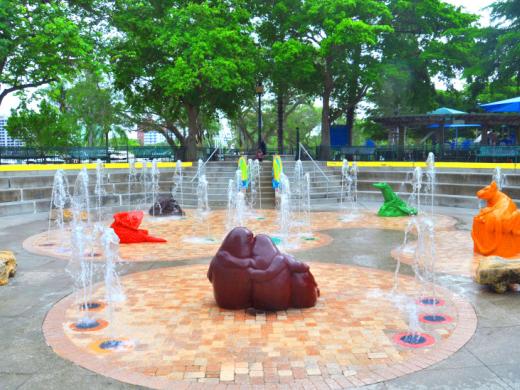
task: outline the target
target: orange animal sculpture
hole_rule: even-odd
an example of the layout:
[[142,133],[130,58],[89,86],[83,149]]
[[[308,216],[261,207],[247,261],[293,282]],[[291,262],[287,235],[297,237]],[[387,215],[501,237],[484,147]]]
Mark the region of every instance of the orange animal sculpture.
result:
[[514,202],[506,195],[497,189],[497,184],[493,181],[490,185],[477,192],[477,196],[487,202],[487,207],[481,209],[478,215],[474,217],[472,232],[472,236],[474,243],[474,251],[483,255],[488,256],[512,257],[520,253],[520,214]]
[[131,211],[129,212],[122,212],[114,214],[114,221],[111,227],[120,239],[120,243],[131,243],[154,242],[166,242],[165,239],[153,237],[148,235],[148,230],[142,229],[138,229],[143,219],[144,215],[144,211]]

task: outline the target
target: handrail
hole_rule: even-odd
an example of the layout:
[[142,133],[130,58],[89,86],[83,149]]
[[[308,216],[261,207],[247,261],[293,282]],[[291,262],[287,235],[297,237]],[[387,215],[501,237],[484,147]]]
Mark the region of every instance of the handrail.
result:
[[190,182],[191,183],[198,177],[200,170],[200,168],[205,167],[207,163],[213,156],[219,148],[217,146],[205,162],[204,161],[201,167],[197,169],[197,172],[193,177]]
[[299,147],[300,151],[302,148],[303,150],[314,164],[315,166],[319,171],[325,178],[328,181],[326,182],[330,182],[329,178],[327,177],[323,171],[315,161],[306,149],[301,143],[299,143]]

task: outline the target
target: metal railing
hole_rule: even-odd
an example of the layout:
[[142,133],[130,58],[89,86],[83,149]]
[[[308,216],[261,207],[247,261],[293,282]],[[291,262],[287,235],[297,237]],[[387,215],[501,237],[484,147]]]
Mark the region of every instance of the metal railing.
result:
[[195,182],[194,181],[199,175],[201,171],[211,159],[219,149],[217,146],[210,155],[203,163],[199,168],[198,166],[197,172],[192,178],[190,182],[191,183]]
[[[483,145],[455,146],[447,145],[432,145],[416,147],[382,146],[375,147],[359,146],[353,146],[337,148],[328,148],[325,156],[320,155],[320,147],[311,148],[304,145],[306,153],[299,152],[300,148],[285,148],[283,155],[297,158],[299,154],[301,159],[324,160],[333,160],[340,161],[346,158],[351,161],[424,161],[430,152],[434,153],[437,161],[481,162],[517,162],[520,158],[520,146],[487,146]],[[107,162],[125,162],[130,159],[139,160],[147,160],[156,159],[162,161],[174,161],[179,160],[186,161],[184,148],[180,147],[160,146],[125,146],[121,147],[61,147],[43,148],[21,147],[0,147],[0,164],[33,163],[80,163],[101,160]],[[235,148],[223,148],[206,147],[198,148],[195,160],[200,159],[212,161],[236,160],[243,154],[252,159],[256,157],[256,150],[247,150]],[[268,149],[266,159],[270,159],[272,155],[279,153],[274,149]]]
[[[326,181],[326,195],[327,193],[328,195],[329,191],[330,180],[324,172],[316,162],[311,155],[307,150],[302,143],[299,143],[298,147],[298,151],[297,158],[301,160],[301,151],[303,151],[308,157],[312,162],[315,168],[316,172],[316,168],[325,179]],[[313,176],[316,176],[315,172]]]

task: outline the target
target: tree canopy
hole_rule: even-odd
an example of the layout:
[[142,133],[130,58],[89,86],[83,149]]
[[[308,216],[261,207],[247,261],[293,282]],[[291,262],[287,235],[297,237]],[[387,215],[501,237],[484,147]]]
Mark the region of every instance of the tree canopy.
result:
[[[139,1],[126,0],[117,2],[112,15],[113,24],[122,34],[114,40],[113,57],[116,86],[123,91],[129,104],[149,127],[159,129],[168,139],[177,138],[187,149],[187,159],[195,158],[196,146],[201,144],[203,136],[203,116],[214,117],[218,110],[230,114],[236,111],[239,105],[250,93],[254,86],[257,68],[256,52],[253,41],[250,15],[238,2],[224,1],[183,2],[161,1]],[[180,123],[186,123],[187,132],[182,131]]]
[[[314,142],[318,131],[324,159],[328,154],[331,124],[346,124],[354,141],[360,142],[363,132],[380,137],[379,129],[358,116],[362,114],[424,113],[444,104],[467,110],[477,107],[479,102],[512,97],[520,93],[520,0],[498,0],[491,6],[492,26],[481,28],[477,17],[441,0],[52,0],[0,0],[0,104],[9,93],[18,93],[22,102],[9,119],[9,131],[30,143],[46,144],[45,138],[54,136],[66,143],[101,144],[108,133],[124,134],[124,130],[160,131],[171,146],[185,146],[187,159],[196,159],[197,147],[211,144],[222,123],[230,123],[234,138],[243,147],[256,148],[256,85],[260,82],[265,86],[263,131],[280,152],[295,142],[295,127],[302,129],[302,141]],[[25,91],[30,87],[43,87],[36,96],[36,106],[30,106]],[[455,89],[454,80],[464,80],[463,89]],[[439,81],[447,87],[439,90]],[[362,103],[369,105],[360,111]]]
[[84,23],[73,17],[73,11],[69,3],[64,1],[10,0],[0,0],[0,105],[8,94],[28,88],[40,86],[72,77],[82,68],[94,65],[95,61],[94,50],[94,39]]

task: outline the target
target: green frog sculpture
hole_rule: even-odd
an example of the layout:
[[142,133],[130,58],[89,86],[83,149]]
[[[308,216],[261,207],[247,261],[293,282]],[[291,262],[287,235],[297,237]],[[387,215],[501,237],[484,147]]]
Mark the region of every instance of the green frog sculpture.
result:
[[381,182],[379,183],[375,183],[372,185],[376,188],[380,189],[384,198],[384,203],[381,207],[378,212],[378,216],[385,217],[397,217],[413,215],[417,215],[417,210],[409,205],[397,196],[390,186],[385,182]]

